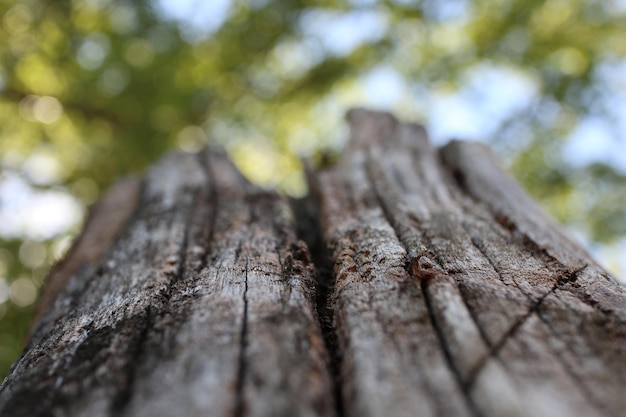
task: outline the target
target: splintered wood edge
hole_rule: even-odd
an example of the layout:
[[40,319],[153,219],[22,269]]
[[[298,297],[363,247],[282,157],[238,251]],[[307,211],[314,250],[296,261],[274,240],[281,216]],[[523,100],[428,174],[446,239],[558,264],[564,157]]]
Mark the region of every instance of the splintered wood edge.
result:
[[[40,299],[36,307],[30,330],[32,332],[40,318],[50,307],[63,289],[79,269],[86,267],[95,268],[109,249],[114,241],[123,230],[125,225],[137,207],[141,191],[141,181],[134,178],[128,178],[115,183],[90,210],[83,230],[63,259],[52,268],[45,282]],[[30,339],[31,334],[26,338]]]

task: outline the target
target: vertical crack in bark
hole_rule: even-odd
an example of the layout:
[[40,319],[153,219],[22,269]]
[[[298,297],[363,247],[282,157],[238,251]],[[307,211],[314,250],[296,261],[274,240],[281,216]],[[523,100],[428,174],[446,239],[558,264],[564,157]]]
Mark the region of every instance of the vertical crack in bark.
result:
[[246,257],[244,278],[243,307],[243,315],[240,338],[240,349],[239,353],[236,386],[235,404],[234,411],[234,417],[240,417],[244,416],[246,410],[245,409],[244,386],[247,367],[246,358],[248,339],[248,294],[248,258]]
[[199,164],[203,169],[208,181],[208,203],[210,210],[208,225],[209,229],[206,238],[206,244],[205,253],[202,259],[202,264],[199,270],[203,269],[208,265],[211,252],[213,248],[213,239],[217,216],[219,203],[220,202],[219,193],[214,179],[215,177],[212,172],[212,168],[207,156],[207,152],[202,152],[197,154],[197,159]]
[[[454,363],[453,359],[445,339],[444,333],[437,321],[431,297],[429,295],[427,285],[428,287],[429,278],[419,278],[418,276],[422,292],[433,328],[440,342],[441,348],[449,368],[453,374],[470,408],[474,415],[480,415],[473,401],[470,397],[469,392],[470,384],[465,383]],[[408,274],[414,275],[407,269]]]
[[328,356],[328,370],[332,379],[336,416],[345,417],[345,405],[343,399],[343,393],[341,377],[342,358],[338,343],[338,339],[334,323],[334,307],[332,299],[335,288],[335,278],[332,272],[332,265],[322,233],[321,221],[318,204],[314,196],[310,195],[303,199],[290,201],[295,215],[298,238],[304,241],[309,249],[315,269],[316,275],[315,301],[317,317]]
[[[431,324],[439,341],[446,363],[466,401],[468,408],[473,415],[480,416],[482,415],[479,411],[469,393],[469,385],[464,382],[456,366],[452,357],[443,331],[437,321],[435,311],[427,288],[432,272],[427,270],[423,271],[425,276],[416,276],[413,270],[411,260],[405,264],[405,269],[409,276],[414,277],[419,280],[422,294],[424,298]],[[376,197],[377,202],[383,213],[386,220],[393,230],[398,240],[402,245],[407,253],[411,253],[411,249],[402,238],[398,229],[398,225],[384,200],[376,184],[376,180],[372,174],[371,169],[366,169],[368,182]],[[427,242],[431,247],[430,242]]]
[[191,220],[192,218],[191,213],[200,195],[198,192],[194,197],[194,203],[188,209],[183,212],[182,218],[185,219],[183,237],[178,254],[178,263],[176,267],[176,271],[170,276],[165,288],[157,293],[155,298],[156,302],[155,305],[149,305],[145,312],[146,316],[143,322],[144,324],[139,330],[135,345],[130,351],[130,357],[124,368],[125,376],[124,384],[115,395],[112,402],[111,411],[111,415],[115,416],[121,415],[131,399],[137,372],[142,358],[146,350],[146,344],[149,332],[153,327],[157,317],[167,309],[174,290],[174,286],[178,280],[182,279],[185,269],[190,232],[192,227]]
[[336,411],[338,417],[343,417],[345,414],[343,398],[341,375],[341,367],[342,359],[338,344],[338,338],[336,332],[334,321],[334,307],[331,300],[334,293],[334,278],[329,266],[324,266],[326,262],[319,263],[314,260],[317,277],[315,298],[318,320],[329,358],[329,372],[333,382],[333,388]]
[[124,377],[123,384],[115,394],[112,401],[110,415],[113,416],[121,415],[123,411],[130,401],[137,373],[138,364],[144,352],[148,333],[154,322],[158,308],[153,306],[149,306],[145,311],[145,316],[143,320],[143,326],[140,327],[135,343],[129,350],[130,355],[123,369]]
[[[516,233],[521,234],[520,245],[530,252],[543,263],[549,271],[559,275],[552,288],[537,300],[524,292],[516,279],[512,280],[516,288],[533,303],[527,313],[518,319],[496,344],[490,344],[490,354],[482,360],[470,374],[468,381],[468,386],[474,383],[476,379],[490,358],[496,357],[505,344],[519,329],[525,323],[535,314],[546,326],[554,338],[560,339],[549,322],[542,315],[540,311],[541,306],[546,298],[555,293],[564,283],[576,281],[578,275],[590,265],[585,264],[575,270],[569,268],[537,243],[526,234],[521,232],[513,220],[503,215],[495,213],[489,206],[488,211],[495,222],[512,235]],[[570,366],[565,362],[560,354],[549,344],[555,357],[576,388],[599,412],[604,409],[603,405],[597,402],[585,384],[580,382],[580,379],[575,376]],[[458,190],[476,204],[481,204],[468,190],[463,174],[459,171],[448,166],[442,157],[440,161],[448,173],[447,179],[450,185]],[[484,248],[471,234],[466,224],[462,222],[463,227],[470,238],[472,244],[482,255],[486,259],[497,274],[501,282],[506,283],[501,269],[497,266],[492,258],[486,252]],[[565,343],[566,349],[570,350],[569,345]]]
[[[416,275],[412,269],[409,262],[405,268],[409,275],[419,280],[421,289],[429,315],[431,324],[440,343],[442,351],[449,369],[450,369],[467,403],[469,409],[475,416],[482,416],[469,393],[471,386],[468,381],[464,381],[459,371],[455,365],[443,331],[440,326],[437,320],[435,310],[432,299],[428,291],[428,285],[432,276],[430,271],[424,271],[425,276],[421,277]],[[471,318],[476,324],[482,337],[484,338],[483,333],[474,316],[468,308]],[[466,300],[461,296],[461,297],[467,308]]]
[[[498,224],[512,236],[519,234],[518,243],[523,248],[532,253],[535,258],[540,260],[547,269],[558,277],[551,289],[537,299],[524,292],[516,278],[512,280],[518,291],[529,299],[531,305],[527,313],[520,317],[497,342],[492,344],[485,338],[490,348],[489,354],[470,372],[467,384],[468,388],[472,386],[490,358],[498,358],[499,353],[509,339],[514,336],[521,327],[535,314],[546,326],[553,337],[560,339],[550,324],[542,315],[540,310],[543,303],[547,297],[554,294],[564,283],[576,281],[578,275],[588,267],[587,263],[576,269],[569,268],[545,248],[541,246],[525,233],[521,232],[513,220],[506,216],[493,211],[490,207],[486,207],[494,222]],[[599,411],[605,410],[602,404],[597,401],[587,387],[574,373],[571,367],[554,348],[551,343],[549,344],[554,355],[562,368],[568,376],[573,384],[588,402]],[[463,173],[449,166],[444,159],[439,159],[448,175],[443,179],[447,180],[448,186],[458,190],[475,204],[483,204],[469,192]],[[498,276],[501,282],[506,285],[502,270],[497,266],[492,258],[486,252],[483,246],[473,237],[465,223],[461,223],[473,245],[489,263]],[[569,345],[565,343],[566,349],[570,350]]]

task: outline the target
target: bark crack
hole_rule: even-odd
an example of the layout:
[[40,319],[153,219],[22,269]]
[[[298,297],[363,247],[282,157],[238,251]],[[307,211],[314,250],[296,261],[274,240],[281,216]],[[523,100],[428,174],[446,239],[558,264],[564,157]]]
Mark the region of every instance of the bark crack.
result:
[[138,368],[138,363],[144,352],[148,333],[154,322],[157,308],[150,305],[145,311],[146,316],[139,331],[136,342],[132,348],[128,361],[124,367],[125,380],[124,384],[114,396],[111,408],[111,415],[121,415],[126,406],[130,402]]
[[[424,277],[415,277],[419,280],[421,289],[429,315],[430,320],[441,346],[446,362],[454,377],[461,391],[472,414],[478,416],[482,415],[474,403],[469,393],[471,385],[464,381],[459,371],[455,365],[443,331],[437,321],[434,307],[427,287],[433,272],[427,270],[423,272],[427,275]],[[409,264],[406,269],[410,276],[415,276]],[[475,323],[475,318],[470,314],[472,318]],[[480,328],[476,322],[477,327]]]
[[[437,321],[432,301],[427,288],[429,279],[431,275],[435,275],[436,271],[423,270],[424,277],[416,276],[413,266],[413,261],[417,262],[417,259],[410,259],[404,266],[406,271],[410,276],[418,278],[421,290],[433,329],[440,343],[441,348],[446,363],[456,382],[471,413],[477,416],[481,416],[469,393],[469,385],[465,383],[454,363],[451,353],[443,332]],[[401,236],[401,232],[398,228],[398,225],[383,198],[376,184],[376,180],[373,176],[371,169],[367,169],[367,178],[369,185],[374,192],[378,204],[386,220],[393,230],[398,240],[402,245],[407,253],[411,253],[411,249]],[[431,246],[430,242],[426,242]]]
[[[475,323],[480,333],[483,340],[489,348],[489,353],[470,371],[468,380],[466,384],[469,388],[473,383],[490,358],[500,359],[497,355],[502,346],[498,347],[496,352],[494,349],[500,342],[503,346],[505,341],[501,340],[493,344],[484,329],[480,324],[473,310],[468,304],[465,296],[463,296],[463,291],[460,291],[464,303]],[[472,244],[482,255],[488,262],[498,276],[499,280],[505,285],[508,285],[504,279],[502,272],[484,250],[470,233],[465,223],[461,222],[462,227],[466,232]],[[514,278],[513,282],[515,286],[521,293],[525,295],[518,283]],[[505,338],[507,335],[513,329],[509,329],[505,334]],[[507,365],[504,361],[500,361],[505,368]],[[530,318],[531,314],[527,314],[526,320]],[[532,303],[534,300],[527,296]]]
[[542,304],[547,297],[552,294],[563,284],[567,282],[575,281],[580,273],[588,267],[586,265],[576,271],[568,272],[561,276],[549,291],[532,304],[526,314],[520,317],[503,335],[499,340],[490,347],[489,354],[482,361],[478,363],[474,370],[470,374],[467,384],[469,388],[473,384],[480,373],[484,368],[489,359],[498,355],[509,339],[513,337],[522,326],[531,318],[533,314],[537,313]]
[[[431,321],[432,326],[436,333],[441,345],[446,361],[448,365],[469,403],[472,401],[469,399],[465,385],[462,380],[461,376],[454,364],[449,348],[445,339],[443,331],[436,320],[434,308],[432,304],[432,300],[429,295],[427,287],[428,283],[428,279],[420,279],[420,283],[421,289]],[[407,272],[411,272],[407,270]]]
[[[466,232],[472,244],[481,254],[485,258],[496,273],[499,279],[503,284],[508,286],[503,276],[502,270],[498,267],[490,256],[486,252],[483,247],[475,238],[470,232],[465,222],[461,222],[462,227]],[[534,300],[528,296],[522,289],[516,279],[511,279],[516,288],[524,295],[532,301]]]
[[248,294],[248,259],[246,256],[244,278],[243,307],[243,316],[240,337],[240,346],[238,362],[234,415],[236,417],[243,417],[245,410],[244,385],[247,368],[246,357],[248,341]]
[[204,255],[202,258],[202,264],[199,269],[200,271],[208,265],[213,247],[213,239],[217,216],[219,201],[219,194],[216,186],[210,182],[216,177],[212,173],[212,171],[209,160],[206,153],[198,153],[197,158],[198,162],[207,177],[208,183],[208,201],[210,209],[208,225],[209,229],[206,235],[206,247]]
[[216,190],[212,190],[210,194],[209,201],[213,203],[210,205],[211,209],[209,221],[209,228],[208,233],[206,237],[206,247],[204,255],[201,260],[202,264],[198,270],[200,271],[206,267],[209,263],[209,259],[213,250],[213,242],[214,232],[217,220],[218,204],[218,199]]
[[328,371],[332,380],[336,417],[342,417],[346,416],[341,377],[342,358],[338,343],[334,320],[334,304],[333,297],[335,289],[335,278],[332,271],[332,265],[322,233],[319,206],[312,195],[303,199],[291,201],[296,220],[298,238],[304,241],[309,249],[315,270],[316,279],[315,286],[315,303],[318,321],[328,356]]
[[[535,314],[546,326],[553,337],[560,339],[549,322],[541,313],[541,307],[546,298],[556,292],[564,283],[576,281],[578,275],[587,268],[588,263],[573,271],[571,269],[567,270],[565,265],[539,245],[526,234],[521,234],[521,246],[529,251],[539,259],[551,273],[561,274],[551,289],[537,299],[526,293],[520,286],[519,282],[513,277],[512,281],[515,286],[532,304],[528,312],[517,321],[503,336],[498,342],[490,346],[490,353],[471,371],[468,386],[474,383],[476,379],[490,358],[497,358],[499,352],[510,338],[514,336],[521,326]],[[603,410],[602,404],[597,402],[588,388],[574,373],[570,365],[566,363],[559,352],[555,350],[553,346],[549,344],[551,350],[561,367],[569,377],[571,382],[590,403],[599,411]],[[466,223],[461,222],[473,245],[489,263],[503,284],[508,285],[504,279],[502,270],[497,266],[491,256],[487,254],[484,247],[470,232]],[[501,214],[497,215],[489,209],[488,211],[494,221],[511,235],[520,232],[513,220]],[[447,179],[451,186],[462,191],[466,190],[461,172],[452,172],[453,181]],[[468,193],[464,192],[473,202],[477,202],[475,198]],[[568,344],[564,344],[566,349],[570,350]],[[559,270],[554,270],[555,265]]]
[[[155,298],[159,301],[154,305],[149,305],[145,311],[146,317],[138,335],[136,344],[133,349],[125,369],[126,377],[125,384],[116,394],[113,400],[111,409],[113,415],[121,415],[123,411],[131,399],[137,372],[142,357],[146,349],[146,343],[148,339],[148,333],[152,329],[157,317],[165,311],[169,305],[174,289],[175,284],[183,277],[187,256],[187,252],[191,227],[191,211],[194,204],[184,211],[182,218],[187,219],[184,225],[184,229],[183,238],[179,248],[177,269],[170,276],[165,289],[159,292]],[[194,197],[194,202],[200,197],[197,193]]]

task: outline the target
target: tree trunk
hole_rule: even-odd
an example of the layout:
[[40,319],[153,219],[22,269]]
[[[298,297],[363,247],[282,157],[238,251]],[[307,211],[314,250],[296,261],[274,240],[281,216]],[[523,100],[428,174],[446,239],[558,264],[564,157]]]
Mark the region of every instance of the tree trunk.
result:
[[309,175],[312,196],[291,206],[282,198],[247,183],[222,154],[170,155],[154,167],[143,180],[119,183],[95,206],[83,232],[64,261],[50,273],[26,350],[5,379],[0,392],[0,416],[508,416],[626,416],[626,291],[560,230],[497,165],[483,146],[455,141],[442,149],[432,149],[421,126],[399,123],[391,116],[358,109],[350,113],[352,139],[336,166]]

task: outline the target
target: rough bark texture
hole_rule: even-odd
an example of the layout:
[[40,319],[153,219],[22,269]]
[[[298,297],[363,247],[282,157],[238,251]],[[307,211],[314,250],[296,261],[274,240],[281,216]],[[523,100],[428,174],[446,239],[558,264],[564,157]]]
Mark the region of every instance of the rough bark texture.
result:
[[[0,396],[0,415],[5,416],[257,416],[334,415],[334,398],[324,345],[315,310],[314,268],[305,244],[296,239],[288,205],[278,197],[250,185],[223,156],[210,153],[199,155],[170,155],[149,172],[143,184],[140,202],[120,235],[96,268],[71,269],[74,275],[40,319],[25,352],[2,385]],[[100,228],[87,227],[78,244],[97,238]],[[74,264],[81,251],[75,248],[64,263]]]
[[310,175],[311,197],[295,205],[295,218],[284,199],[248,184],[221,154],[169,155],[149,172],[143,183],[120,183],[94,210],[84,232],[64,262],[51,273],[30,342],[0,389],[1,416],[528,416],[626,416],[626,291],[565,235],[497,164],[482,145],[454,142],[440,150],[431,147],[421,126],[399,123],[390,115],[357,110],[349,113],[353,138],[336,166]]

